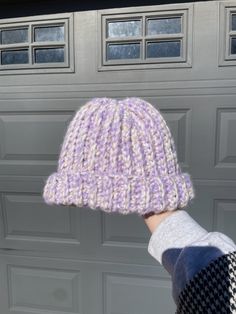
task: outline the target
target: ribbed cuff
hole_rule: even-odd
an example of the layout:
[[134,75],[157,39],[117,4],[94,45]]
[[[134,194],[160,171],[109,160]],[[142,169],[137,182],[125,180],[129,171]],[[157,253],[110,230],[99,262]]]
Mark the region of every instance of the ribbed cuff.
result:
[[[200,226],[185,210],[176,210],[170,215],[164,218],[158,227],[154,231],[149,241],[148,248],[149,254],[153,257],[171,273],[174,264],[182,248],[193,242],[197,240],[208,233],[205,229]],[[163,253],[166,252],[166,257],[168,258],[163,259]]]

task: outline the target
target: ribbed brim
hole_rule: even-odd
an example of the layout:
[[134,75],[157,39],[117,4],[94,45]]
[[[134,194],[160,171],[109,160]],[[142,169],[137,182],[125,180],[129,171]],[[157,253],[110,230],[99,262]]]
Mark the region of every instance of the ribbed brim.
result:
[[166,210],[173,210],[177,208],[182,208],[186,206],[190,200],[194,198],[194,191],[189,173],[183,173],[166,177],[151,176],[145,177],[100,174],[92,172],[66,173],[55,172],[48,177],[43,192],[43,198],[47,204],[66,205],[73,205],[79,207],[87,206],[93,209],[100,209],[106,212],[118,212],[122,214],[136,213],[142,215],[152,211],[157,213]]

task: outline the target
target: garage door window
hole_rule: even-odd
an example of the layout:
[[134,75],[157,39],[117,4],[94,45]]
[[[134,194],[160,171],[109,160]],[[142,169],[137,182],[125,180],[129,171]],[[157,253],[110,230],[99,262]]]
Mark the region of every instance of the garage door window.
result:
[[236,56],[236,13],[234,14],[231,13],[231,35],[232,33],[230,40],[231,38],[230,42],[231,54]]
[[63,18],[57,19],[52,19],[21,22],[12,21],[12,23],[0,23],[0,52],[1,56],[0,61],[0,69],[2,73],[9,70],[14,71],[33,69],[37,71],[42,68],[49,71],[58,68],[70,68],[70,62],[69,58],[70,54],[69,48],[69,25],[70,23],[69,18]]
[[189,58],[190,47],[187,46],[187,39],[190,28],[189,8],[185,10],[154,12],[149,12],[137,14],[122,14],[117,15],[101,14],[101,43],[101,58],[100,69],[121,69],[124,64],[127,68],[131,66],[141,68],[139,67],[145,65],[148,67],[155,65],[161,67],[169,66],[175,64],[189,65]]
[[220,31],[219,50],[220,52],[219,57],[220,55],[219,65],[236,65],[236,6],[234,5],[227,5],[223,3],[221,3],[220,10]]

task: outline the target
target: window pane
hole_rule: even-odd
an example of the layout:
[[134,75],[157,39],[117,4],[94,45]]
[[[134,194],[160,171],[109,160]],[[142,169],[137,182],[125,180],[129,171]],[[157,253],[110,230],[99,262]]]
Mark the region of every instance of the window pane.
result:
[[236,30],[236,14],[233,14],[232,17],[232,30]]
[[236,54],[236,38],[231,38],[231,54]]
[[171,57],[179,57],[180,55],[180,50],[181,46],[180,41],[164,41],[162,42],[148,42],[147,45],[147,58],[152,58]]
[[38,27],[34,29],[34,40],[37,41],[64,41],[64,26],[48,26],[46,27]]
[[136,21],[125,21],[109,22],[108,25],[108,37],[122,37],[133,36],[137,36],[141,35],[141,22],[140,20]]
[[166,18],[152,19],[148,19],[147,22],[147,33],[148,35],[167,34],[180,33],[181,31],[181,18],[179,17],[175,17],[177,18]]
[[140,58],[140,44],[138,43],[133,43],[129,44],[108,44],[107,49],[107,58],[108,60],[119,59],[133,59]]
[[15,64],[25,64],[29,62],[28,54],[28,50],[10,50],[6,51],[2,51],[1,57],[1,61],[2,65]]
[[2,44],[8,44],[19,43],[28,42],[28,29],[26,28],[22,29],[16,29],[2,30]]
[[40,49],[35,49],[35,62],[38,63],[43,63],[60,62],[64,62],[64,48],[38,48]]

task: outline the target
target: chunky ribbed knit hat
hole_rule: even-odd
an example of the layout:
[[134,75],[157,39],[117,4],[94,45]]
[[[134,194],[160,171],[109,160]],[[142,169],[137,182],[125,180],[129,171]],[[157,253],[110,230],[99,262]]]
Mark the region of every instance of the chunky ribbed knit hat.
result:
[[47,204],[68,205],[80,207],[87,206],[93,209],[100,209],[106,212],[118,212],[122,214],[135,213],[142,215],[152,212],[159,212],[185,207],[194,196],[194,189],[189,174],[182,172],[178,163],[174,142],[169,129],[161,113],[149,103],[139,98],[131,97],[120,100],[105,97],[92,99],[79,109],[70,123],[66,132],[59,156],[57,172],[51,174],[48,178],[43,191],[43,198]]

